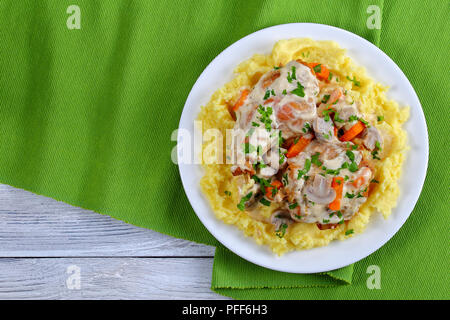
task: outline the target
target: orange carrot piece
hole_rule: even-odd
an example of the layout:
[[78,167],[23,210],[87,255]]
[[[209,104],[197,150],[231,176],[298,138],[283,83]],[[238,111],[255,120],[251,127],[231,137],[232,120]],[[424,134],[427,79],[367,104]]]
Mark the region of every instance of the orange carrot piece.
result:
[[361,176],[357,178],[352,182],[354,183],[352,183],[355,188],[358,188],[362,186],[364,182],[364,180],[365,180],[363,176]]
[[248,89],[244,89],[241,93],[241,95],[237,102],[236,103],[233,107],[233,111],[237,111],[244,103],[248,96],[250,92]]
[[272,192],[273,188],[276,188],[277,190],[278,191],[283,185],[280,181],[276,180],[274,180],[271,184],[272,187],[266,187],[265,192],[266,190],[266,194],[265,194],[267,198],[272,200]]
[[343,141],[349,141],[353,139],[365,129],[365,125],[360,121],[359,121],[354,125],[341,136],[340,140]]
[[311,142],[311,138],[309,138],[301,137],[298,141],[298,142],[290,146],[287,153],[286,152],[286,157],[289,158],[295,157],[297,155],[303,150],[304,150],[307,145]]
[[[329,74],[330,73],[327,67],[321,64],[317,63],[309,63],[307,64],[319,80],[323,80],[324,81],[328,80]],[[320,72],[316,72],[314,69],[316,66],[320,65]]]
[[340,210],[341,204],[342,194],[343,190],[344,180],[342,177],[334,177],[332,183],[331,187],[335,190],[336,194],[334,201],[329,204],[329,208],[334,211],[336,211]]
[[266,78],[268,79],[263,80],[262,86],[265,90],[268,87],[281,75],[279,71],[273,73],[272,74],[270,77]]

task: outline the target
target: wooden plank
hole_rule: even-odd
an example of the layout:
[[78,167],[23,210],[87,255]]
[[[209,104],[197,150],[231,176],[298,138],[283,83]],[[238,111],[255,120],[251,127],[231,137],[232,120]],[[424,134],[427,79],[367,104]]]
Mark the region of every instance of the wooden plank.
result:
[[174,238],[154,231],[133,226],[106,216],[90,211],[68,205],[64,203],[5,185],[0,185],[0,257],[66,257],[89,256],[93,257],[108,256],[203,256],[212,257],[214,253],[214,247]]
[[225,299],[210,290],[211,277],[213,258],[59,258],[0,258],[0,299]]

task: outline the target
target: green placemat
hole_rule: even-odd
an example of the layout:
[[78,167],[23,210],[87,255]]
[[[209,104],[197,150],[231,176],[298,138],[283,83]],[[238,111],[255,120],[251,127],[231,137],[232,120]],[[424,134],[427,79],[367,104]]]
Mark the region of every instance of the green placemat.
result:
[[[219,246],[215,260],[212,288],[217,292],[239,298],[331,298],[448,297],[448,208],[448,170],[445,152],[449,139],[447,106],[449,101],[448,85],[449,5],[448,1],[434,1],[425,7],[418,1],[318,1],[242,1],[238,0],[144,1],[8,1],[0,1],[0,182],[22,188],[120,219],[130,223],[182,238],[217,246],[217,242],[204,228],[192,210],[182,190],[177,167],[169,159],[174,142],[170,141],[171,133],[177,126],[185,100],[194,82],[209,62],[226,47],[249,33],[277,24],[293,22],[314,22],[332,25],[349,30],[378,45],[396,61],[410,79],[421,99],[429,126],[431,153],[429,172],[423,195],[411,217],[397,235],[383,248],[354,266],[349,267],[324,274],[294,275],[270,271],[242,260]],[[382,290],[368,290],[366,286],[367,266],[371,264],[380,266],[382,274]],[[81,9],[81,29],[68,30],[66,9],[75,3]],[[383,15],[381,29],[369,29],[367,23],[369,5],[376,5]]]

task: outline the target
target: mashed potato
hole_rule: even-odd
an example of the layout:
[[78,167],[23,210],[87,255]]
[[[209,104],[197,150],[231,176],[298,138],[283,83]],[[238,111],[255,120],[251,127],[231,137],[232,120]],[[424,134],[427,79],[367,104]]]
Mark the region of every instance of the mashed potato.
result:
[[[396,102],[388,100],[385,95],[387,87],[375,82],[366,75],[365,69],[354,64],[341,47],[333,41],[316,41],[309,39],[291,39],[277,42],[269,56],[257,54],[248,60],[243,62],[235,69],[236,77],[214,93],[207,105],[203,106],[198,119],[203,121],[203,130],[212,128],[219,129],[225,138],[225,129],[232,129],[235,123],[230,114],[229,109],[239,97],[241,87],[253,87],[262,75],[279,65],[284,65],[292,60],[299,59],[308,62],[318,62],[327,66],[353,98],[361,102],[360,112],[385,134],[382,160],[375,163],[375,179],[379,181],[370,191],[368,199],[349,222],[341,225],[335,229],[321,230],[315,224],[301,223],[294,223],[283,238],[277,237],[273,231],[273,226],[250,217],[247,212],[239,210],[236,205],[240,200],[235,177],[230,172],[231,165],[223,164],[204,164],[205,174],[200,183],[202,190],[208,199],[217,217],[226,223],[235,225],[247,235],[254,238],[257,243],[269,246],[276,254],[280,255],[288,251],[327,245],[334,239],[343,240],[352,235],[346,235],[346,231],[352,229],[355,234],[363,232],[370,219],[371,214],[377,211],[387,218],[395,206],[399,193],[398,180],[400,176],[406,148],[406,133],[401,126],[409,117],[409,108],[400,108]],[[212,139],[203,144],[203,158],[205,162],[216,156],[214,148],[216,141]],[[261,207],[263,216],[269,217],[277,207],[273,202],[270,207]],[[358,79],[360,86],[355,88],[347,78]],[[376,119],[381,115],[385,118],[381,122]]]

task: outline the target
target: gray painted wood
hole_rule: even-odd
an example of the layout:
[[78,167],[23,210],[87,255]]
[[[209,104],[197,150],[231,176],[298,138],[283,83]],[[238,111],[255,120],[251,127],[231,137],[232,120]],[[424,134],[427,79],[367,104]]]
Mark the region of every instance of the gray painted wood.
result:
[[[5,185],[0,185],[0,299],[222,299],[223,297],[214,293],[210,289],[214,247],[207,246],[171,237],[149,230],[133,226],[93,212],[68,205],[64,203]],[[66,269],[71,266],[81,269],[81,290],[67,288],[66,280],[70,277]]]
[[92,256],[214,256],[214,247],[174,238],[154,231],[130,225],[107,216],[79,208],[45,197],[4,185],[0,185],[0,257],[53,257]]
[[[210,290],[213,258],[60,258],[1,258],[0,263],[0,299],[190,299],[225,299]],[[76,279],[79,269],[79,290]]]

